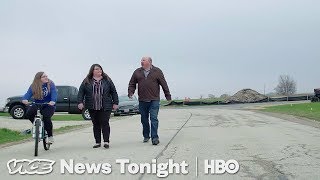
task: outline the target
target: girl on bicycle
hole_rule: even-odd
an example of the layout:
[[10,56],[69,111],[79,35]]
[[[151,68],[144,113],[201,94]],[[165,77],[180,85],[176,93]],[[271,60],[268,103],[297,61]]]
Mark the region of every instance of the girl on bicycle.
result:
[[[48,143],[52,143],[54,142],[53,135],[53,127],[51,119],[55,111],[55,106],[57,99],[57,91],[55,85],[48,77],[44,72],[38,72],[35,76],[33,81],[26,94],[23,96],[22,101],[23,104],[28,105],[30,104],[29,101],[32,98],[35,103],[47,103],[47,105],[44,105],[41,110],[41,114],[43,115],[44,129],[47,131],[48,135]],[[33,123],[35,117],[37,112],[37,107],[31,104],[28,109],[26,113],[26,117]]]

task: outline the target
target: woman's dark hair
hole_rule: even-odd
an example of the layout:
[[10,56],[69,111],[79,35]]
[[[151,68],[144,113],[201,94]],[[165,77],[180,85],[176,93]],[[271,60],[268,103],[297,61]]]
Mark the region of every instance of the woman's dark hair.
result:
[[90,80],[94,79],[93,78],[93,72],[95,67],[99,67],[102,71],[102,75],[103,79],[105,79],[109,81],[111,81],[111,78],[104,72],[102,67],[100,67],[102,66],[98,64],[94,64],[90,67],[88,75],[86,77],[83,81],[83,83],[90,83]]

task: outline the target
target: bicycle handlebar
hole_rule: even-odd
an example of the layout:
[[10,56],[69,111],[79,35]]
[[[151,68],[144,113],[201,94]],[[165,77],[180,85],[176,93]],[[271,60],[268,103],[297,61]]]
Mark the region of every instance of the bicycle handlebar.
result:
[[39,103],[31,102],[28,104],[29,106],[34,105],[39,109],[46,105],[49,105],[49,103]]
[[31,102],[28,104],[32,105],[30,104],[39,105],[46,105],[50,103],[39,103]]

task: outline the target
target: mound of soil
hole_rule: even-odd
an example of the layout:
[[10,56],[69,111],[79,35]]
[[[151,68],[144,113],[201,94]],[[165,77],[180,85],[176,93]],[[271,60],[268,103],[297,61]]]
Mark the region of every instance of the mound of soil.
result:
[[232,96],[226,99],[226,102],[231,103],[249,103],[262,102],[266,100],[267,100],[268,97],[257,92],[257,91],[250,89],[245,89],[241,90]]

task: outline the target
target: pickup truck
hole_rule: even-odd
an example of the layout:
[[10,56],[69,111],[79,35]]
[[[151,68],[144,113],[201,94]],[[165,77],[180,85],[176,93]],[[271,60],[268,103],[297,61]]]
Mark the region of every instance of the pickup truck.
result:
[[[67,112],[70,114],[82,114],[82,117],[86,120],[91,120],[88,110],[86,110],[80,111],[77,106],[77,100],[78,90],[76,87],[70,86],[56,86],[57,90],[58,96],[56,104],[56,112]],[[28,107],[21,102],[23,96],[15,96],[7,98],[5,107],[4,108],[4,112],[9,112],[11,116],[15,119],[24,119],[25,117],[25,113]]]

